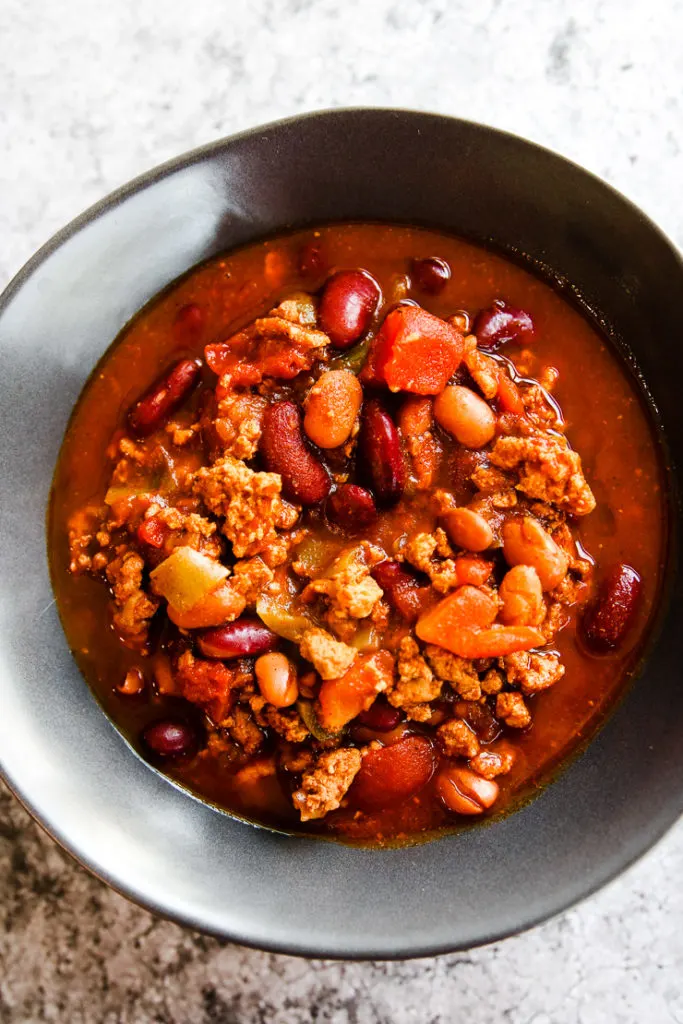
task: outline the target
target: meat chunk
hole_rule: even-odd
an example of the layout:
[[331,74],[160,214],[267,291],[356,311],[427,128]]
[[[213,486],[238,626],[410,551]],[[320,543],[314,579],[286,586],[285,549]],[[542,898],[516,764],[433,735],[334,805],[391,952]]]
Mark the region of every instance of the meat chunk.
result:
[[460,719],[451,719],[437,728],[437,735],[447,757],[459,757],[470,758],[474,757],[479,753],[480,747],[478,738],[466,722]]
[[478,348],[472,347],[464,355],[463,362],[484,396],[488,400],[492,399],[498,394],[499,368],[495,360],[481,352]]
[[265,728],[269,727],[289,742],[294,743],[304,742],[310,735],[309,731],[295,708],[284,710],[277,709],[266,701],[262,696],[256,695],[250,699],[250,706],[258,724]]
[[336,679],[342,676],[356,659],[358,653],[356,649],[336,640],[327,631],[315,627],[304,632],[300,644],[300,652],[303,658],[312,663],[322,679]]
[[209,368],[221,376],[216,394],[221,399],[236,387],[247,387],[259,383],[265,377],[290,379],[311,368],[316,360],[322,358],[329,343],[328,335],[316,329],[316,310],[313,298],[303,294],[285,300],[265,317],[258,318],[224,342],[208,345],[204,351]]
[[145,646],[147,640],[150,620],[159,606],[159,600],[148,595],[142,588],[144,562],[141,556],[132,550],[125,549],[107,565],[106,574],[111,586],[116,607],[113,617],[114,625],[123,643],[132,649],[139,650]]
[[236,694],[245,684],[251,682],[252,674],[242,666],[239,662],[229,668],[220,661],[197,658],[188,650],[181,655],[177,663],[175,679],[180,695],[187,700],[204,707],[212,720],[217,724],[222,724],[235,700]]
[[435,645],[426,645],[425,654],[436,676],[441,680],[450,683],[463,700],[476,701],[481,697],[481,687],[478,674],[472,662]]
[[388,695],[389,702],[392,706],[404,709],[409,717],[415,717],[420,721],[429,716],[430,710],[423,707],[440,696],[442,687],[441,680],[437,679],[421,654],[418,645],[411,635],[403,637],[399,645],[397,664],[398,678],[394,688]]
[[503,509],[514,507],[517,503],[517,495],[513,486],[514,481],[511,476],[494,467],[487,465],[479,465],[473,471],[470,478],[477,490],[487,497],[488,501],[492,508]]
[[93,564],[93,557],[91,553],[97,542],[97,535],[101,532],[109,510],[106,506],[88,506],[78,511],[70,517],[68,524],[69,570],[74,575],[98,569]]
[[213,425],[213,430],[223,455],[229,455],[242,460],[249,460],[255,455],[261,435],[263,414],[268,403],[264,397],[248,392],[228,392],[219,400]]
[[504,679],[500,671],[493,668],[486,671],[483,677],[480,681],[481,692],[486,695],[494,695],[498,693],[503,689]]
[[222,551],[221,540],[215,536],[217,528],[215,523],[205,517],[193,512],[187,512],[174,506],[165,506],[154,501],[148,507],[144,515],[144,520],[153,519],[162,524],[170,531],[174,533],[172,546],[188,546],[213,558],[220,558]]
[[498,718],[505,722],[506,725],[512,728],[525,728],[531,723],[531,715],[521,694],[513,692],[505,692],[499,694],[496,699],[496,714]]
[[255,605],[259,595],[272,580],[274,575],[272,571],[259,556],[249,559],[236,562],[233,568],[232,584],[237,591],[242,594],[247,604],[251,606]]
[[517,471],[519,477],[516,487],[531,498],[555,504],[576,515],[585,515],[595,509],[595,499],[583,474],[580,456],[569,448],[564,438],[542,435],[528,437],[499,437],[490,454],[491,462],[500,469]]
[[383,552],[366,541],[341,552],[335,560],[327,576],[316,579],[307,586],[302,596],[305,601],[317,595],[325,596],[329,602],[327,620],[334,632],[342,639],[350,639],[355,633],[358,619],[366,618],[372,615],[383,595],[383,591],[370,574],[373,567],[386,556]]
[[419,532],[412,535],[408,538],[402,552],[406,560],[412,565],[426,574],[437,591],[441,593],[446,593],[458,584],[457,569],[446,534],[441,528],[437,528],[434,533]]
[[249,708],[241,704],[237,704],[233,710],[232,714],[223,721],[222,725],[227,728],[233,740],[241,746],[246,754],[250,756],[257,752],[263,744],[264,736],[254,719]]
[[556,683],[565,674],[565,667],[561,664],[558,654],[541,654],[522,651],[507,656],[501,660],[501,666],[504,670],[509,684],[513,686],[517,686],[526,694],[532,694],[548,688]]
[[242,462],[230,456],[226,456],[211,467],[202,468],[194,476],[193,489],[212,513],[224,519],[222,530],[231,542],[237,558],[257,555],[278,538],[277,529],[287,529],[292,526],[298,517],[298,510],[281,498],[281,477],[277,474],[253,471]]
[[361,755],[359,750],[352,748],[341,748],[321,755],[314,767],[304,773],[300,788],[293,793],[292,798],[295,808],[299,811],[302,822],[321,818],[331,811],[338,808],[361,766]]
[[492,779],[499,775],[506,774],[510,771],[514,763],[514,754],[510,751],[503,751],[483,750],[470,760],[470,767],[485,779]]
[[522,398],[526,413],[532,422],[544,429],[563,430],[564,424],[558,409],[544,388],[535,383],[524,388],[522,392]]

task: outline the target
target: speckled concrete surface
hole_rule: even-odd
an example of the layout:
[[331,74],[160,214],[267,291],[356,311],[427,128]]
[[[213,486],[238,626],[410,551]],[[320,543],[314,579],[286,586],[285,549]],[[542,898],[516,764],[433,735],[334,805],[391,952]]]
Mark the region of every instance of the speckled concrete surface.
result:
[[[645,3],[484,0],[426,0],[402,3],[385,0],[200,0],[191,6],[151,0],[76,0],[46,4],[33,0],[0,0],[0,287],[55,229],[128,178],[180,152],[252,124],[308,109],[351,104],[402,105],[454,113],[510,129],[557,149],[605,177],[640,204],[683,247],[683,45],[683,4],[668,0]],[[345,1024],[470,1021],[474,1024],[664,1024],[683,1021],[683,826],[679,825],[650,855],[609,888],[561,918],[518,938],[468,954],[400,964],[342,964],[304,961],[239,949],[156,920],[90,878],[47,839],[6,791],[0,791],[0,897],[4,925],[0,939],[0,1022],[57,1022],[73,1024],[218,1024],[331,1022]]]

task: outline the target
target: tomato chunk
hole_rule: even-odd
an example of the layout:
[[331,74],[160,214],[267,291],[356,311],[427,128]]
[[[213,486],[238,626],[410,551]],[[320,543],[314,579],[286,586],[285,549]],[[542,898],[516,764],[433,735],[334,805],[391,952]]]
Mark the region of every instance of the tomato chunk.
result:
[[341,677],[324,681],[319,692],[319,709],[318,718],[324,729],[330,732],[337,732],[358,715],[369,708],[379,692],[391,685],[393,677],[393,659],[389,651],[381,650],[371,654],[361,655]]
[[463,353],[463,335],[454,327],[419,307],[411,306],[399,306],[386,316],[379,333],[374,361],[377,377],[385,383],[391,391],[406,391],[423,395],[440,393],[460,363]]
[[424,736],[410,735],[392,745],[368,750],[364,755],[360,769],[349,792],[349,797],[353,804],[365,810],[377,810],[407,799],[421,790],[431,778],[436,763],[432,743]]

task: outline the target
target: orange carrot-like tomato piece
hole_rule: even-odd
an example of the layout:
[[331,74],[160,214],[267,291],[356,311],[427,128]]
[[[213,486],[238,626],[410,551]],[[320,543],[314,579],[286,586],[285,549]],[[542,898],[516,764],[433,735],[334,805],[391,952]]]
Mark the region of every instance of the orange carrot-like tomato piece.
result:
[[457,581],[460,585],[469,584],[476,586],[482,586],[490,577],[492,566],[491,562],[473,555],[460,555],[455,561]]
[[465,629],[451,635],[446,643],[442,640],[441,645],[464,658],[469,659],[503,657],[510,654],[530,649],[544,644],[545,640],[540,630],[525,626],[507,626],[495,624],[487,628],[477,628]]
[[419,307],[411,306],[399,306],[387,315],[380,329],[373,360],[377,377],[386,383],[391,391],[405,391],[424,395],[441,393],[460,363],[463,353],[463,335],[454,327]]
[[420,617],[416,626],[416,632],[419,638],[426,642],[448,647],[449,638],[464,629],[489,627],[494,621],[497,613],[497,604],[492,595],[473,585],[464,585],[457,589]]
[[426,642],[438,645],[464,658],[500,657],[543,644],[544,638],[540,630],[530,627],[510,627],[494,624],[497,611],[497,604],[490,594],[474,586],[466,585],[459,588],[422,616],[417,622],[416,631],[419,638]]
[[392,745],[366,751],[349,794],[351,804],[367,810],[377,810],[409,798],[423,788],[432,776],[435,765],[434,750],[429,740],[424,736],[410,735]]
[[393,657],[387,650],[381,650],[376,652],[360,655],[347,671],[340,677],[323,681],[318,697],[319,703],[318,717],[321,727],[330,732],[337,732],[360,713],[370,707],[378,693],[390,686],[393,679]]
[[502,369],[498,376],[498,383],[497,398],[503,411],[512,413],[516,415],[522,415],[524,412],[524,405],[518,387],[510,377]]

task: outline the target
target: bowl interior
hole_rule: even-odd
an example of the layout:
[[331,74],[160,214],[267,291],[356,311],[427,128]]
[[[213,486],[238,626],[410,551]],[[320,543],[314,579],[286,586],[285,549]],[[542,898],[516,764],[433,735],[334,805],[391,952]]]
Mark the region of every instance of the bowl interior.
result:
[[[565,278],[606,322],[623,353],[635,359],[658,409],[672,465],[683,455],[683,412],[675,384],[683,369],[683,349],[674,334],[683,266],[665,237],[626,200],[576,166],[517,138],[465,122],[415,113],[371,110],[330,112],[272,125],[216,144],[145,176],[82,216],[37,254],[8,289],[0,306],[0,353],[3,420],[0,576],[0,753],[7,781],[49,831],[89,868],[134,899],[180,921],[264,948],[331,956],[408,956],[464,948],[516,931],[566,907],[609,879],[656,840],[683,810],[683,692],[678,679],[683,643],[676,621],[681,599],[681,573],[675,536],[670,554],[668,606],[659,637],[636,684],[590,748],[540,798],[505,820],[427,845],[389,850],[362,850],[270,833],[231,819],[181,792],[135,757],[102,712],[71,659],[54,607],[45,558],[44,515],[52,473],[67,419],[89,372],[126,321],[160,289],[203,258],[285,228],[339,219],[395,220],[433,226],[521,253]],[[670,475],[672,524],[679,518],[674,470]]]

